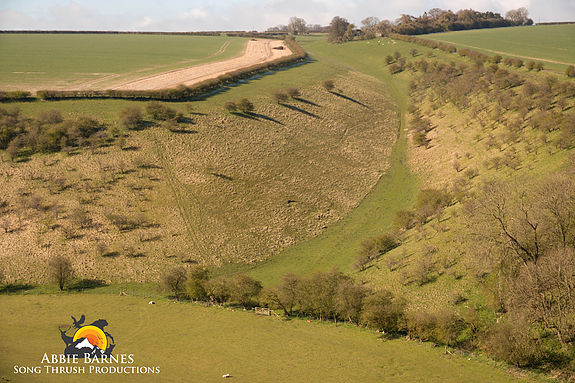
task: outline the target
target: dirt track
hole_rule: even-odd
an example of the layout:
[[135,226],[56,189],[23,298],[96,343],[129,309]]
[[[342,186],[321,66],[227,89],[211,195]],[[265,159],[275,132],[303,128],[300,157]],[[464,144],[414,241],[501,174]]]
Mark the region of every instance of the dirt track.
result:
[[[119,90],[148,90],[172,88],[182,84],[187,85],[192,85],[233,71],[260,63],[268,62],[284,56],[290,55],[291,51],[280,40],[249,40],[242,55],[228,60],[203,64],[183,69],[176,70],[124,83],[113,88]],[[284,49],[272,49],[282,45]]]

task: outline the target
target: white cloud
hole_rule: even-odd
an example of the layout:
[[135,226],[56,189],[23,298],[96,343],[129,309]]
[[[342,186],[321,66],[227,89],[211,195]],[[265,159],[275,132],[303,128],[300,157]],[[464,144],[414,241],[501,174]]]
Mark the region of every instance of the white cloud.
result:
[[193,20],[204,19],[208,17],[208,12],[202,8],[194,8],[186,11],[182,13],[177,17],[182,20],[187,20],[191,19]]
[[76,0],[49,6],[49,1],[38,3],[45,4],[44,8],[37,6],[33,12],[26,12],[14,5],[0,6],[0,28],[13,29],[92,29],[189,31],[210,30],[264,30],[268,27],[287,23],[291,16],[303,17],[308,23],[327,25],[335,15],[347,18],[351,22],[359,25],[363,18],[370,16],[393,20],[403,14],[419,15],[428,9],[436,7],[454,10],[470,8],[482,11],[490,10],[504,14],[509,10],[525,5],[534,21],[566,21],[575,19],[575,0],[546,0],[545,2],[533,0],[339,0],[224,0],[209,2],[186,0],[181,7],[174,6],[177,2],[144,0],[134,1],[134,7],[130,8],[128,2],[122,2],[122,9],[114,6],[114,0],[93,3],[82,0]]

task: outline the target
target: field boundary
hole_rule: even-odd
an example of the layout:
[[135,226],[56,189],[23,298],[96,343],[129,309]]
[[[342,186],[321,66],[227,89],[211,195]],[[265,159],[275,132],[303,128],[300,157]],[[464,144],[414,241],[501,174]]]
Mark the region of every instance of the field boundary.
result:
[[117,90],[113,89],[103,90],[38,90],[35,95],[27,91],[6,91],[0,92],[0,102],[15,101],[52,100],[77,99],[118,99],[141,100],[184,101],[200,97],[206,94],[226,86],[236,83],[241,80],[249,79],[255,75],[275,70],[295,64],[305,62],[308,57],[307,52],[292,38],[286,38],[284,42],[293,54],[271,61],[257,64],[224,74],[215,78],[206,80],[190,86],[181,85],[175,88],[152,90]]

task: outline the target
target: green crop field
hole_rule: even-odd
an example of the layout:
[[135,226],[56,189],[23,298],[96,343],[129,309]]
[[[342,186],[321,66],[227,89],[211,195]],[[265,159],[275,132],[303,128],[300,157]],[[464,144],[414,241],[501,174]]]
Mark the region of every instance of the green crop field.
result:
[[[3,315],[0,330],[0,380],[14,382],[78,382],[78,375],[14,375],[13,366],[39,366],[44,353],[59,354],[65,349],[57,327],[67,328],[71,323],[70,315],[77,317],[84,313],[88,322],[103,318],[110,324],[105,328],[114,338],[116,345],[114,354],[133,354],[134,366],[159,366],[159,375],[105,375],[106,381],[115,382],[219,382],[223,374],[230,374],[233,381],[250,382],[288,381],[293,382],[417,382],[514,382],[525,381],[513,377],[503,371],[473,357],[455,355],[445,356],[442,348],[431,348],[430,344],[400,340],[381,341],[375,332],[348,326],[294,319],[288,322],[275,317],[260,317],[252,313],[214,307],[205,308],[192,304],[175,304],[168,301],[159,301],[154,305],[148,305],[148,299],[138,297],[76,294],[77,295],[0,296],[0,311]],[[102,375],[82,376],[82,381],[102,381]]]
[[575,23],[565,25],[548,25],[486,29],[462,31],[432,34],[421,36],[429,39],[452,43],[459,47],[471,48],[490,55],[499,54],[505,57],[518,57],[524,60],[537,60],[543,62],[545,67],[563,72],[567,65],[575,65]]
[[99,34],[1,34],[0,39],[0,89],[40,89],[77,86],[88,83],[101,86],[124,80],[202,63],[230,58],[239,55],[246,43],[246,39],[221,36],[149,35],[139,35],[119,34],[115,35]]

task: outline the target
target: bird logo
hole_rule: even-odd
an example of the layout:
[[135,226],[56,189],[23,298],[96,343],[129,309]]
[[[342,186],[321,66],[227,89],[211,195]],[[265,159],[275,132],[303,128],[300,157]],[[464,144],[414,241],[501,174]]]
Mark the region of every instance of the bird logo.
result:
[[76,355],[80,358],[110,356],[115,346],[114,337],[103,329],[109,324],[105,319],[99,319],[87,325],[84,325],[86,317],[83,313],[78,321],[74,316],[70,316],[73,322],[66,330],[59,329],[63,341],[66,345],[64,354],[69,356]]

